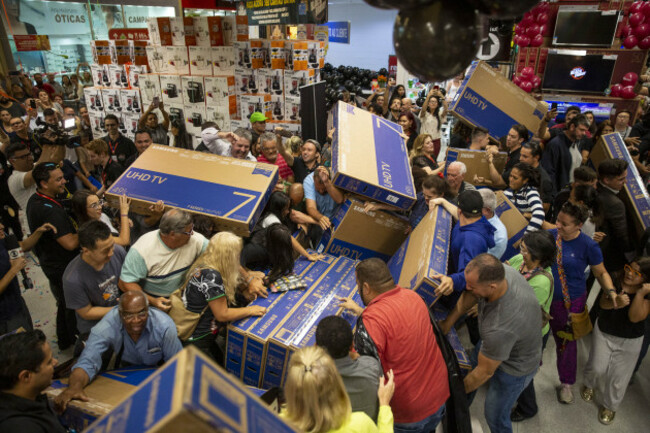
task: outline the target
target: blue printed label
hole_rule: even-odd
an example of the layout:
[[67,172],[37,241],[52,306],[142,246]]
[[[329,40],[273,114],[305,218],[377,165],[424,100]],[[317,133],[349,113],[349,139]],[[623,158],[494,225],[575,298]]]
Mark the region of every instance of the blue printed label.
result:
[[414,196],[414,191],[411,172],[405,144],[401,136],[402,131],[401,126],[378,116],[372,115],[373,136],[379,186],[409,196]]

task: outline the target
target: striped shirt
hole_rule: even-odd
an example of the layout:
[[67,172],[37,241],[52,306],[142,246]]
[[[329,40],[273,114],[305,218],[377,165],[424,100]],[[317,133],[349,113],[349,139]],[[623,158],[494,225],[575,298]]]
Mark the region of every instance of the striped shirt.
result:
[[510,188],[504,191],[505,196],[509,199],[522,214],[529,213],[533,214],[526,230],[527,232],[534,231],[541,229],[543,223],[545,218],[545,213],[541,199],[537,189],[529,185],[526,185],[514,193]]

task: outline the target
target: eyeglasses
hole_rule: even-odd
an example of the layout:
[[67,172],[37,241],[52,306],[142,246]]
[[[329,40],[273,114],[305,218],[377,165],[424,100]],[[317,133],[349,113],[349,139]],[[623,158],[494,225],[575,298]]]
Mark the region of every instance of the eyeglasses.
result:
[[14,156],[9,159],[11,160],[24,160],[33,159],[34,157],[32,153],[31,152],[21,156]]
[[626,273],[630,273],[637,277],[644,278],[644,276],[641,272],[636,270],[629,265],[627,264],[623,266]]
[[142,310],[142,311],[134,313],[126,313],[122,312],[121,315],[123,319],[123,320],[128,322],[147,317],[148,313],[147,309]]
[[106,203],[105,200],[101,199],[96,202],[86,207],[90,208],[95,209],[103,207],[104,204]]
[[177,233],[182,234],[186,235],[191,236],[193,235],[193,231],[194,225],[192,224],[190,229],[189,232],[187,232],[181,231]]

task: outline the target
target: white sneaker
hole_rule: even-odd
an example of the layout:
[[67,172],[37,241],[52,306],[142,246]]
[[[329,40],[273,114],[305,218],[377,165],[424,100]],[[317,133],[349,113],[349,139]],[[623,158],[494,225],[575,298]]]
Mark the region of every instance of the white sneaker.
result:
[[567,404],[573,404],[575,400],[574,397],[572,390],[572,386],[567,384],[562,384],[560,388],[558,388],[558,399],[560,403]]

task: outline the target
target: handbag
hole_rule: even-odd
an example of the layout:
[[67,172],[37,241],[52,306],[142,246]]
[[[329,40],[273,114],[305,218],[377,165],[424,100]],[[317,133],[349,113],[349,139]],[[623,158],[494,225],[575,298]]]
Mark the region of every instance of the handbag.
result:
[[562,288],[564,304],[568,314],[567,330],[558,332],[558,335],[567,341],[575,341],[589,334],[593,329],[588,309],[586,305],[583,311],[579,313],[572,313],[570,310],[571,306],[571,302],[568,291],[568,285],[566,280],[566,276],[562,262],[562,247],[559,233],[556,238],[556,242],[558,254],[556,259],[558,267],[558,272]]
[[173,292],[169,297],[171,303],[171,307],[168,314],[176,325],[178,337],[181,341],[185,341],[189,339],[198,325],[200,319],[209,306],[208,305],[199,313],[188,311],[183,302],[182,297],[185,287],[181,287]]
[[281,277],[277,279],[270,285],[270,289],[272,293],[281,292],[285,292],[291,290],[301,290],[306,288],[307,286],[298,275],[292,273]]

